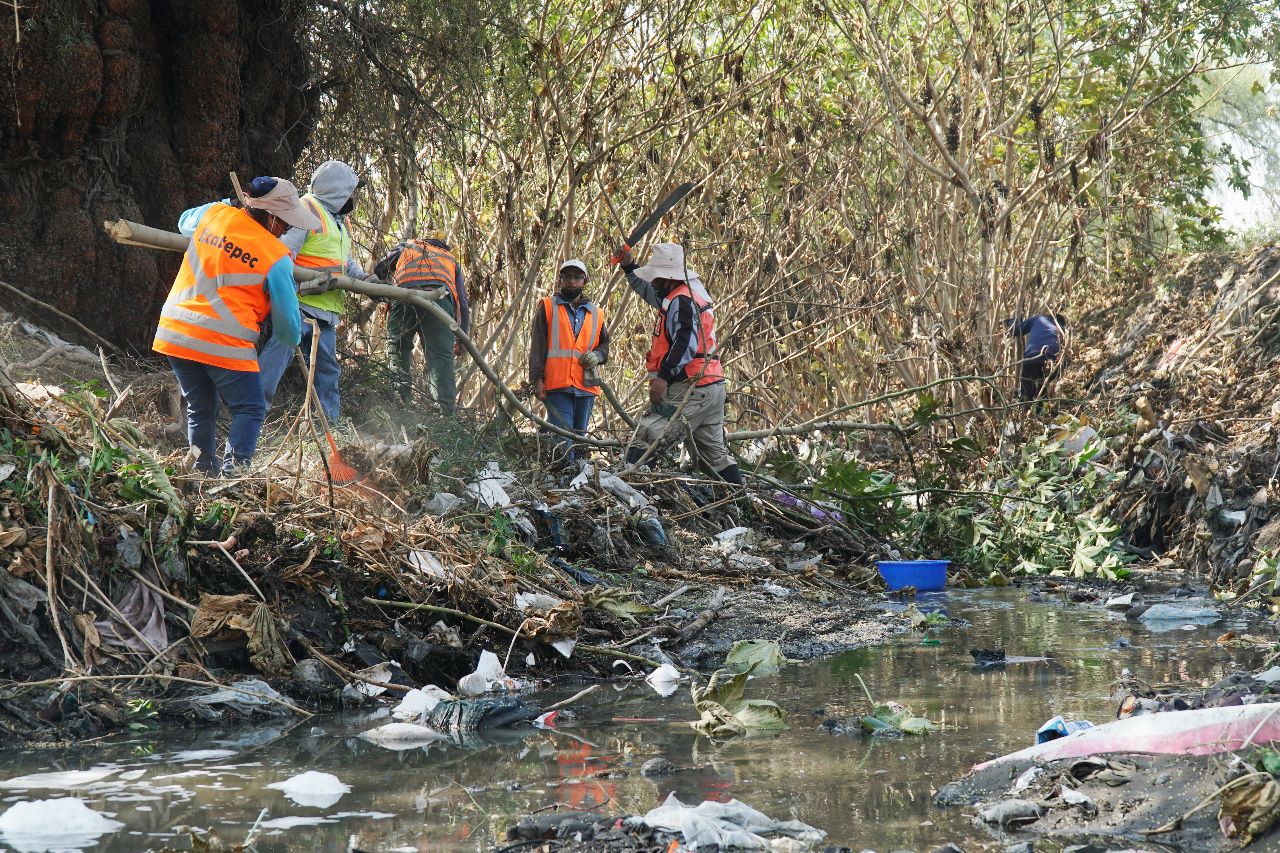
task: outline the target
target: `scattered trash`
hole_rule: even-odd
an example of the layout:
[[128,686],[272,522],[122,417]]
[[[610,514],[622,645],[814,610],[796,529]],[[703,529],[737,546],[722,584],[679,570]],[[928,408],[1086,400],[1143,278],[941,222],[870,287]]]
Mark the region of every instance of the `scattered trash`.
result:
[[1091,722],[1084,720],[1067,721],[1059,714],[1045,722],[1036,733],[1035,744],[1041,744],[1079,732],[1094,727]]
[[504,488],[516,481],[514,475],[501,470],[498,461],[490,461],[485,468],[477,472],[472,483],[467,486],[464,493],[487,508],[501,508],[511,505],[511,498]]
[[1189,630],[1213,624],[1221,618],[1219,612],[1213,608],[1182,605],[1156,604],[1144,609],[1138,617],[1151,633],[1161,633],[1180,629]]
[[644,507],[640,511],[636,525],[641,537],[647,544],[655,546],[665,546],[669,544],[667,535],[657,515],[656,509],[652,507]]
[[1143,602],[1142,596],[1135,592],[1131,592],[1124,595],[1108,598],[1104,604],[1105,608],[1111,610],[1125,611],[1136,605],[1141,605]]
[[95,845],[101,836],[121,829],[126,825],[90,809],[81,799],[66,797],[14,803],[0,817],[0,840],[20,851],[76,850]]
[[350,786],[342,782],[334,775],[318,771],[307,771],[283,781],[267,784],[265,788],[278,790],[288,799],[300,806],[325,809],[334,805],[347,793],[351,790]]
[[517,609],[522,612],[526,612],[531,608],[538,611],[549,611],[565,603],[562,599],[541,593],[521,592],[515,595],[514,602]]
[[359,737],[382,747],[394,750],[403,750],[417,748],[445,738],[445,734],[424,726],[405,722],[389,723],[361,733]]
[[677,689],[681,677],[679,672],[672,664],[663,664],[646,676],[646,681],[655,692],[664,697],[672,695]]
[[471,732],[485,729],[508,727],[535,720],[542,714],[540,710],[518,699],[507,697],[500,698],[449,700],[439,702],[427,715],[425,722],[433,730],[443,733]]
[[780,835],[798,840],[807,848],[817,844],[825,838],[825,833],[799,821],[777,821],[735,799],[725,803],[705,801],[696,806],[685,805],[672,792],[662,804],[643,815],[625,819],[625,824],[632,826],[643,826],[679,834],[690,850],[734,849],[759,850],[774,849],[765,835]]
[[1061,800],[1069,805],[1082,805],[1089,809],[1097,808],[1096,805],[1090,797],[1074,789],[1067,786],[1063,786],[1060,794]]
[[1145,622],[1165,622],[1169,621],[1182,622],[1204,622],[1211,623],[1221,618],[1218,611],[1211,608],[1179,605],[1155,604],[1145,610],[1139,618]]
[[462,502],[461,498],[448,492],[437,492],[425,503],[423,507],[426,512],[432,515],[439,516],[445,516]]
[[413,689],[409,691],[391,713],[395,719],[405,721],[421,719],[441,701],[449,700],[453,698],[449,693],[433,685],[428,685],[420,689]]
[[820,521],[834,521],[838,523],[844,523],[844,515],[833,507],[816,503],[782,492],[775,492],[771,497],[778,503],[785,506],[805,511],[814,519]]
[[1002,665],[1006,662],[1006,654],[1004,649],[970,649],[969,654],[973,656],[977,665],[983,667]]
[[190,708],[194,710],[200,707],[208,712],[200,715],[205,719],[211,721],[219,719],[219,714],[214,708],[231,711],[247,717],[257,714],[278,715],[290,713],[288,700],[260,679],[247,679],[232,683],[229,687],[219,688],[206,693],[171,703],[176,709]]
[[1184,755],[1206,755],[1242,749],[1249,744],[1280,740],[1280,715],[1274,705],[1263,704],[1199,709],[1128,717],[1079,732],[1072,737],[1060,738],[978,764],[975,769],[1011,761],[1051,761],[1063,758],[1082,757],[1110,753],[1133,752]]
[[1032,801],[1021,799],[1012,799],[994,805],[980,811],[977,816],[984,822],[1004,827],[1017,826],[1033,822],[1039,819],[1043,813],[1041,807]]
[[1015,782],[1012,789],[1016,794],[1026,790],[1034,784],[1039,779],[1045,776],[1046,772],[1044,768],[1040,766],[1032,766],[1022,773]]
[[434,553],[423,550],[416,550],[408,553],[405,558],[406,565],[430,577],[448,581],[455,573],[445,567]]
[[476,670],[460,679],[458,683],[458,692],[465,696],[479,696],[492,690],[506,689],[510,683],[501,662],[495,653],[486,650],[481,653]]

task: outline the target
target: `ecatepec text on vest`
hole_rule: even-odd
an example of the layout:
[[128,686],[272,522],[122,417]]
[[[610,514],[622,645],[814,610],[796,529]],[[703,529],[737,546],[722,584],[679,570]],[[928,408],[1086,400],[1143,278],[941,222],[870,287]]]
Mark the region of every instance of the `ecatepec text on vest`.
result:
[[229,240],[223,235],[211,233],[208,229],[201,229],[195,237],[198,241],[220,249],[229,255],[232,260],[239,259],[251,269],[255,269],[259,258],[251,255]]

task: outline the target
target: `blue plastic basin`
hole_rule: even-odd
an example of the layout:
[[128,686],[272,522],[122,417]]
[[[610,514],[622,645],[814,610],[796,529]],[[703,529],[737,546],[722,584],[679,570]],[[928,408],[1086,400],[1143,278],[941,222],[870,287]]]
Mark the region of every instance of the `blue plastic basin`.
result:
[[896,590],[913,585],[918,591],[932,591],[945,589],[946,573],[950,560],[913,560],[911,561],[877,561],[877,567],[889,590]]

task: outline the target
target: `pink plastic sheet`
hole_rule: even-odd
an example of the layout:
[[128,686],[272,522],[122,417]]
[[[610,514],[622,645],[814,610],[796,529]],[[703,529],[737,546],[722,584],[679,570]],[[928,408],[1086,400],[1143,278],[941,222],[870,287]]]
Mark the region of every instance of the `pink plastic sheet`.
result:
[[1265,745],[1280,738],[1280,703],[1262,704],[1147,714],[1122,719],[1022,750],[976,765],[975,770],[1010,761],[1031,760],[1047,762],[1059,759],[1084,757],[1099,754],[1129,752],[1180,755],[1205,755],[1237,750],[1253,745]]

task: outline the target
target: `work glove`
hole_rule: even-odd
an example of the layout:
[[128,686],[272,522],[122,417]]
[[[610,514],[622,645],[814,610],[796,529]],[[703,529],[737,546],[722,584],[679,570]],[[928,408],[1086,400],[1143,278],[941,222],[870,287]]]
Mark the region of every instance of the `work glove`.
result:
[[332,289],[337,280],[336,276],[331,273],[320,278],[301,282],[299,286],[299,295],[305,296],[318,294],[326,292]]
[[368,273],[363,276],[362,280],[366,282],[372,283],[381,284],[385,283],[374,273]]
[[601,359],[598,353],[594,351],[589,351],[580,355],[578,359],[580,365],[585,369],[589,370],[595,368],[601,363]]

